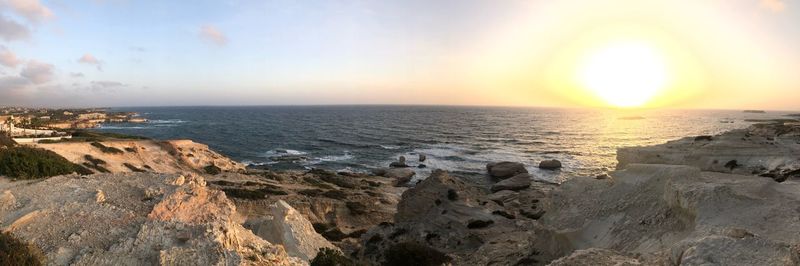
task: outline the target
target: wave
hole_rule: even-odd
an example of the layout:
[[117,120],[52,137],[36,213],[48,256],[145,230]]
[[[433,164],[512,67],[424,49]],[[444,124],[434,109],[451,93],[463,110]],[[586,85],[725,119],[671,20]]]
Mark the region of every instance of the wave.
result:
[[266,152],[265,153],[266,157],[281,156],[293,156],[304,155],[308,154],[307,152],[289,149],[274,149]]
[[398,146],[384,145],[378,145],[382,148],[388,150],[394,150],[402,148]]
[[131,127],[123,126],[115,126],[99,125],[101,126],[97,129],[115,130],[119,130],[138,129],[151,129],[154,127],[138,126],[129,126]]
[[148,123],[153,124],[175,124],[185,123],[189,122],[184,120],[178,119],[167,119],[165,120],[149,120]]
[[350,153],[351,152],[345,151],[343,155],[332,155],[324,156],[317,159],[323,162],[333,162],[350,160],[354,158],[354,156]]

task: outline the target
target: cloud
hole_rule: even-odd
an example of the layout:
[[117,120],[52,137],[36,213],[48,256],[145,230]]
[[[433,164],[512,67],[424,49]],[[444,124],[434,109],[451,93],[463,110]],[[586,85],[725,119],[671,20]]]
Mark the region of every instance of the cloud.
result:
[[27,88],[27,86],[31,84],[30,80],[26,78],[18,76],[6,76],[4,77],[0,77],[0,90],[19,90]]
[[20,76],[25,78],[29,80],[35,84],[41,84],[46,83],[53,80],[54,74],[54,65],[31,60],[26,65],[21,72]]
[[760,0],[760,5],[761,7],[769,10],[775,12],[782,12],[785,8],[785,4],[783,0]]
[[27,39],[30,34],[30,30],[26,27],[14,21],[7,18],[2,14],[0,14],[0,39],[7,41],[11,41],[23,39]]
[[96,66],[98,70],[102,70],[102,62],[91,54],[87,53],[80,58],[78,60],[79,63],[87,64]]
[[93,81],[89,84],[91,85],[87,88],[95,92],[103,92],[112,91],[120,87],[124,87],[128,85],[125,84],[120,82],[112,81]]
[[0,0],[0,5],[7,7],[11,9],[21,16],[33,23],[38,23],[45,20],[52,18],[53,14],[50,9],[40,3],[39,0]]
[[81,72],[74,72],[70,73],[70,76],[74,78],[80,78],[84,77],[84,74]]
[[131,50],[135,52],[146,52],[146,48],[137,46],[132,46],[134,47],[130,47]]
[[209,25],[205,25],[201,27],[200,33],[200,37],[217,45],[222,46],[226,45],[227,41],[226,37],[220,30],[213,26]]
[[0,44],[0,65],[7,66],[5,67],[15,68],[20,62],[20,60],[16,57],[17,56],[4,46]]

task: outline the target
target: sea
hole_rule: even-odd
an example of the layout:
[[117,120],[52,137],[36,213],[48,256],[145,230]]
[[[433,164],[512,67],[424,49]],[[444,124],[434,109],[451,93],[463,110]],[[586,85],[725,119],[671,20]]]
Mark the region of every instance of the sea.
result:
[[[478,177],[485,175],[485,165],[490,162],[511,161],[524,163],[537,180],[560,182],[573,177],[594,176],[614,169],[616,165],[616,150],[621,147],[652,145],[688,136],[711,135],[734,129],[747,127],[758,120],[778,118],[789,113],[772,112],[762,113],[722,110],[650,110],[572,109],[506,107],[423,106],[249,106],[245,107],[147,107],[115,108],[111,110],[136,112],[150,121],[146,123],[107,123],[95,130],[136,135],[159,139],[188,139],[207,144],[214,150],[249,165],[278,170],[305,170],[318,168],[336,171],[367,172],[374,168],[385,167],[404,155],[419,179],[427,177],[433,169],[441,169],[465,176]],[[560,171],[539,170],[539,161],[556,158],[564,164]],[[425,162],[419,162],[420,153],[426,156]]]

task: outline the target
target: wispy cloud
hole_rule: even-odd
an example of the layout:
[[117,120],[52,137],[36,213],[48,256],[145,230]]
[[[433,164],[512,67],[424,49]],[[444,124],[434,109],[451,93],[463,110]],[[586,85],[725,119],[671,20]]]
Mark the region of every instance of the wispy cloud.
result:
[[20,62],[16,55],[4,46],[0,44],[0,65],[7,66],[5,67],[15,68]]
[[20,76],[25,78],[29,80],[35,84],[41,84],[46,83],[54,79],[54,69],[55,67],[51,64],[41,62],[33,60],[28,62],[20,73]]
[[102,71],[102,62],[91,54],[87,53],[78,59],[78,62],[84,64],[93,65],[97,67],[97,69]]
[[118,88],[128,86],[125,84],[120,82],[112,81],[93,81],[89,84],[91,85],[87,88],[95,92],[109,92],[118,89]]
[[30,30],[26,27],[14,21],[9,19],[1,13],[0,15],[0,38],[6,41],[11,41],[23,39],[27,39],[30,35]]
[[203,25],[200,30],[200,37],[217,45],[222,46],[227,45],[227,39],[225,35],[220,30],[215,27],[211,25]]
[[760,3],[761,7],[769,10],[775,12],[782,12],[785,8],[785,4],[783,0],[760,0]]
[[0,0],[0,5],[8,8],[14,11],[21,16],[26,18],[29,21],[33,23],[38,23],[53,17],[52,11],[48,8],[40,3],[39,0]]
[[81,78],[85,76],[82,72],[73,72],[69,74],[71,75],[70,76],[74,78]]

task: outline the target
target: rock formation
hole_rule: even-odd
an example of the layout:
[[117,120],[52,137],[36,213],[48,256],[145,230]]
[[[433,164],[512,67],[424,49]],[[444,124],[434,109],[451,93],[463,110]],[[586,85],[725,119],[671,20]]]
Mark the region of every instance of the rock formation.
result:
[[766,124],[757,124],[745,129],[730,131],[717,136],[689,137],[659,145],[643,147],[620,148],[617,154],[618,169],[624,169],[628,164],[637,163],[681,165],[695,166],[704,171],[708,171],[749,175],[760,175],[774,179],[779,182],[787,179],[800,177],[800,126],[781,123],[770,123]]
[[[139,172],[170,173],[179,173],[190,172],[205,173],[205,167],[214,166],[222,171],[233,172],[244,171],[245,166],[209,149],[207,145],[185,140],[156,141],[152,140],[106,140],[94,145],[88,142],[71,142],[40,144],[34,144],[38,147],[53,151],[74,163],[82,165],[97,173],[107,172],[114,173]],[[111,148],[119,152],[110,152],[96,146]]]
[[567,254],[571,249],[565,245],[564,239],[553,232],[541,226],[532,218],[527,217],[521,213],[537,208],[536,204],[544,194],[532,189],[509,197],[500,203],[490,200],[484,190],[465,182],[442,171],[435,171],[432,175],[404,193],[393,223],[384,223],[363,236],[364,245],[358,256],[369,264],[378,265],[390,263],[398,246],[416,245],[430,250],[416,256],[429,255],[439,253],[445,254],[454,265],[543,265],[547,262]]
[[515,176],[515,175],[523,173],[528,173],[523,164],[519,163],[511,162],[500,162],[494,163],[487,164],[487,170],[490,176],[494,178],[503,179]]
[[249,226],[256,235],[274,244],[282,245],[286,251],[290,256],[297,257],[307,261],[313,259],[321,248],[339,249],[336,247],[315,231],[311,223],[305,217],[283,200],[279,200],[274,204],[270,206],[269,212],[271,216],[257,222],[251,220]]
[[0,190],[4,190],[4,208],[0,212],[3,229],[26,241],[32,242],[45,252],[48,264],[59,265],[286,265],[306,265],[305,261],[287,255],[283,248],[261,239],[234,221],[236,209],[221,191],[209,189],[201,177],[191,176],[185,177],[167,174],[134,173],[130,174],[101,174],[82,177],[76,176],[59,176],[40,181],[26,182],[11,182],[0,178]]

